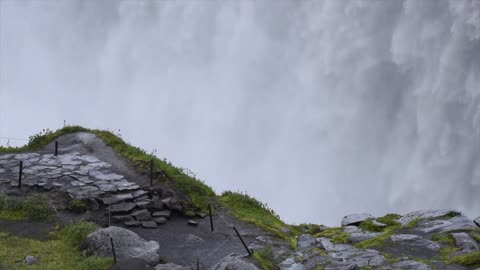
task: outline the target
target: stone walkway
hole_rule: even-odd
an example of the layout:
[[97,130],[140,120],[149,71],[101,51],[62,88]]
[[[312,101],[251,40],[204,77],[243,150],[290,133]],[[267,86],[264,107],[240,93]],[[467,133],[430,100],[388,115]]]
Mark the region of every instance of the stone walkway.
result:
[[14,187],[18,186],[20,161],[23,161],[23,168],[22,185],[34,188],[39,188],[49,191],[54,189],[68,193],[72,199],[83,199],[94,200],[106,206],[110,206],[113,221],[122,222],[128,226],[142,226],[148,228],[156,228],[158,224],[164,224],[172,211],[167,208],[174,204],[171,198],[151,198],[148,191],[141,189],[139,185],[110,170],[112,165],[93,156],[84,155],[75,152],[67,154],[59,155],[33,153],[0,155],[0,184],[5,184]]

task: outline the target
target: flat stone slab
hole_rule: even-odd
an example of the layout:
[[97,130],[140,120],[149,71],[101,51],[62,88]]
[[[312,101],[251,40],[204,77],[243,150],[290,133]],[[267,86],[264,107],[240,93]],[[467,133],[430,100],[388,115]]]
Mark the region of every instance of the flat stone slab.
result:
[[366,213],[363,213],[359,214],[354,214],[348,215],[343,218],[342,217],[341,225],[344,226],[354,225],[358,225],[362,222],[368,219],[375,219],[373,218],[375,217],[370,214]]
[[140,225],[141,223],[139,221],[131,220],[133,221],[128,221],[124,222],[125,226],[130,227],[136,227]]
[[477,228],[473,221],[468,218],[464,216],[457,216],[446,220],[442,219],[424,220],[420,222],[418,227],[414,229],[424,233],[434,233],[451,231],[456,230],[472,230]]
[[161,211],[153,212],[152,215],[154,217],[162,217],[169,218],[171,214],[171,211],[169,210],[163,210]]
[[131,193],[128,193],[124,194],[117,194],[107,197],[101,199],[103,203],[107,205],[110,204],[116,204],[122,202],[128,201],[132,199],[133,199],[133,197]]
[[147,228],[151,228],[153,229],[158,227],[157,223],[154,221],[144,221],[142,222],[141,223],[142,227]]
[[167,221],[167,219],[163,217],[157,217],[159,218],[154,218],[154,221],[158,224],[165,224]]
[[116,222],[125,222],[134,221],[134,218],[132,216],[128,215],[122,215],[118,216],[113,216],[110,218]]
[[442,209],[440,210],[429,210],[417,211],[411,212],[402,217],[398,220],[402,225],[406,225],[412,221],[416,219],[425,219],[430,218],[434,219],[440,217],[448,215],[461,215],[461,213],[455,210],[451,209]]
[[143,221],[152,220],[152,217],[149,211],[145,209],[141,210],[140,210],[133,213],[130,215],[133,216],[136,220],[140,221]]
[[111,205],[110,211],[112,212],[110,213],[117,213],[128,212],[135,208],[136,205],[133,203],[121,203],[119,204]]
[[400,243],[400,244],[412,247],[423,248],[430,249],[428,250],[436,251],[440,250],[440,248],[439,244],[421,237],[417,235],[407,234],[397,234],[399,235],[394,235],[390,237],[391,241],[394,242]]

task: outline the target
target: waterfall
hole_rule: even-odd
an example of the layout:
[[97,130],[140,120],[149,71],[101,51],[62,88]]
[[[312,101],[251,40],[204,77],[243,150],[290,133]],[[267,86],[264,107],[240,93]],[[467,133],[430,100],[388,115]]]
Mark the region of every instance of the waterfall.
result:
[[455,208],[473,216],[480,215],[480,8],[478,0],[432,0],[376,1],[372,0],[234,1],[148,1],[136,0],[114,1],[58,1],[0,0],[0,135],[27,137],[42,128],[61,126],[63,120],[96,128],[120,129],[127,140],[148,150],[156,149],[158,155],[195,172],[218,192],[229,189],[246,191],[266,202],[288,222],[308,222],[337,224],[342,216],[354,212],[370,212],[377,215],[427,208]]

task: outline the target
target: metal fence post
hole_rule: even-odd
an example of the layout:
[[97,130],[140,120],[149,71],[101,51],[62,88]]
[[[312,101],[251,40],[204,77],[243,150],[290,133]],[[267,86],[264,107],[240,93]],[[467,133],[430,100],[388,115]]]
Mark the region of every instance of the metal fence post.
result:
[[19,168],[19,176],[18,187],[21,188],[23,171],[23,161],[20,161]]
[[249,256],[253,255],[252,254],[252,253],[248,248],[241,236],[239,232],[238,231],[235,226],[232,226],[232,227],[235,231],[240,240],[244,247],[247,251]]

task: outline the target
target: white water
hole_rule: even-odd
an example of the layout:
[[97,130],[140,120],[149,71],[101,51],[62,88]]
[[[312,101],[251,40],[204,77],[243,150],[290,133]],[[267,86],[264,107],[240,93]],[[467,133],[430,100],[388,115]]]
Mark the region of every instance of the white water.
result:
[[82,1],[0,0],[0,136],[26,137],[44,128],[59,128],[64,122],[96,128],[118,130],[129,141],[148,150],[157,149],[157,154],[193,171],[219,192],[227,189],[244,190],[266,202],[289,222],[309,222],[338,224],[343,215],[355,212],[370,212],[377,215],[418,209],[450,207],[464,211],[473,218],[480,215],[480,0],[305,1],[209,1]]

